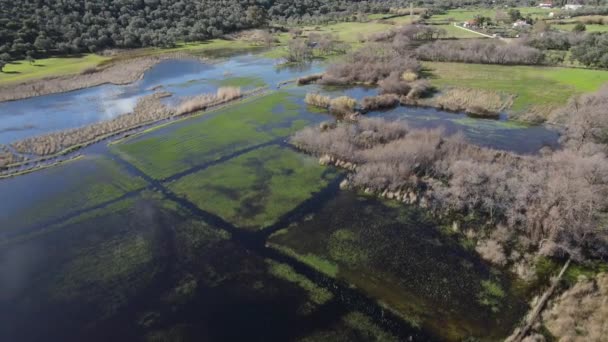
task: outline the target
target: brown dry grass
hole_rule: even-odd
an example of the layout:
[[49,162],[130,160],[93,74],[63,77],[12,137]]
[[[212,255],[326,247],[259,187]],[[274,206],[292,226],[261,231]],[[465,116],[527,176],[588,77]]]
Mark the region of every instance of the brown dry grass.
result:
[[21,159],[17,156],[12,153],[4,146],[0,146],[0,168],[2,168],[14,163],[21,161]]
[[333,112],[339,114],[348,114],[354,112],[357,102],[356,100],[347,96],[343,96],[331,99],[329,109]]
[[123,114],[111,120],[105,121],[79,128],[56,132],[36,137],[27,138],[23,140],[11,144],[18,152],[23,153],[35,154],[40,156],[51,155],[66,149],[95,139],[99,137],[125,130],[146,123],[170,117],[175,113],[172,110],[160,102],[160,98],[166,95],[161,93],[143,97],[139,99],[134,109],[133,113]]
[[329,108],[331,102],[331,98],[328,96],[324,96],[317,93],[308,93],[305,98],[305,103],[309,105],[318,107],[323,108]]
[[494,116],[507,109],[512,105],[513,97],[501,94],[497,92],[485,90],[466,88],[453,88],[444,92],[437,97],[436,102],[441,109],[457,112],[464,111],[471,114],[483,116]]
[[241,89],[238,87],[222,87],[217,90],[216,94],[204,94],[184,100],[175,110],[177,116],[200,110],[204,110],[209,107],[217,105],[221,103],[242,97]]
[[554,337],[555,335],[557,341],[588,342],[600,342],[605,341],[608,336],[608,274],[604,273],[600,273],[595,278],[589,279],[583,277],[570,289],[566,291],[550,305],[543,315],[543,323]]
[[221,105],[242,97],[246,95],[252,95],[266,88],[259,88],[249,91],[245,94],[241,93],[240,88],[232,87],[222,87],[214,94],[205,94],[185,100],[175,108],[170,108],[161,103],[160,99],[167,96],[168,92],[160,92],[140,98],[137,103],[133,112],[121,115],[111,120],[97,123],[84,127],[62,131],[25,139],[11,144],[17,152],[42,156],[49,156],[81,145],[90,143],[102,138],[150,124],[176,116],[187,114],[200,110]]

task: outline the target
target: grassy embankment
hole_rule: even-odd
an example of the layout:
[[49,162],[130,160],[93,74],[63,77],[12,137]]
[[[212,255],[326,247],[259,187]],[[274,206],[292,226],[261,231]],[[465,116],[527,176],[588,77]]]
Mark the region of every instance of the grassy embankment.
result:
[[481,89],[515,96],[511,110],[514,113],[530,111],[546,116],[554,109],[564,105],[571,96],[594,91],[608,81],[608,71],[552,67],[524,66],[508,66],[450,63],[427,62],[423,64],[431,73],[430,79],[432,84],[440,89],[445,89],[451,87]]

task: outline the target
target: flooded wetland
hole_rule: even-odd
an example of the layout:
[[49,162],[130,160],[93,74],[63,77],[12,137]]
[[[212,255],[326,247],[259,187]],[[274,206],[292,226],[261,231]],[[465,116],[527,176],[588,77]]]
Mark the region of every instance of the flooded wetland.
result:
[[[278,87],[278,83],[321,71],[326,66],[318,61],[306,68],[278,68],[273,60],[254,55],[239,55],[208,64],[197,60],[167,60],[150,69],[139,82],[123,86],[106,85],[62,94],[48,95],[0,104],[0,143],[101,121],[130,111],[138,98],[160,89],[174,94],[164,101],[213,91],[222,86],[237,86],[248,90],[267,85],[268,90],[221,109],[158,126],[121,140],[100,142],[83,150],[80,158],[61,165],[0,181],[0,341],[178,341],[193,340],[206,341],[249,340],[303,341],[502,340],[528,310],[527,298],[514,275],[483,261],[474,250],[421,208],[339,188],[345,171],[320,165],[317,159],[294,149],[287,141],[294,132],[335,118],[303,103],[306,92],[338,93],[357,98],[374,94],[374,90],[358,87],[346,89],[326,88],[315,85]],[[447,132],[462,132],[471,143],[533,155],[546,146],[557,147],[559,134],[546,126],[529,126],[415,107],[399,107],[386,111],[371,112],[366,115],[404,121],[415,127],[444,127]]]

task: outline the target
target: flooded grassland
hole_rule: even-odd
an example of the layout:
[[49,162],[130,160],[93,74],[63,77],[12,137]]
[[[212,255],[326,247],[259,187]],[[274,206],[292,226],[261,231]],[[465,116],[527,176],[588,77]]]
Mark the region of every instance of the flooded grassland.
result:
[[[0,182],[0,340],[106,341],[111,340],[150,341],[177,340],[280,340],[323,341],[460,340],[471,337],[487,340],[501,340],[526,311],[526,298],[519,295],[512,276],[483,262],[476,253],[443,231],[423,210],[338,189],[344,174],[334,168],[320,166],[315,159],[296,151],[285,142],[298,129],[333,119],[329,114],[310,109],[302,101],[310,89],[328,93],[345,91],[309,86],[280,88],[211,113],[160,126],[108,145],[99,144],[85,151],[82,159]],[[417,108],[400,107],[390,111],[369,113],[426,127],[444,126],[449,130],[460,130],[475,143],[528,153],[556,143],[557,135],[543,127],[512,126],[502,121],[470,119],[454,114]],[[164,63],[191,63],[186,60],[164,62],[151,69],[136,88],[144,90],[159,86],[185,96],[227,84],[254,88],[262,84],[271,85],[310,71],[278,70],[250,56],[228,59],[223,66],[201,66],[197,78],[189,71],[179,75],[168,73]],[[371,93],[368,89],[356,88],[345,90],[356,99]],[[53,95],[36,99],[53,104]]]

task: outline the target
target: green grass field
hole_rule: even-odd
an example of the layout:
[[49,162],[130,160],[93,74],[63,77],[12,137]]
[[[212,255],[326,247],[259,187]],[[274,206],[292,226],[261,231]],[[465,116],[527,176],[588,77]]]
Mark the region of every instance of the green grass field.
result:
[[[460,9],[449,10],[444,14],[440,14],[434,15],[430,18],[429,22],[446,21],[450,21],[461,22],[475,18],[475,16],[483,16],[492,18],[495,18],[497,11],[508,12],[509,8],[499,8]],[[556,11],[552,9],[543,9],[535,7],[519,7],[518,9],[524,17],[529,14],[534,18],[546,18],[550,12]]]
[[288,92],[275,92],[264,96],[248,100],[200,118],[189,119],[176,124],[163,127],[133,139],[114,145],[112,149],[147,174],[158,179],[162,179],[200,164],[218,159],[241,149],[264,143],[279,137],[287,135],[305,126],[308,122],[298,118],[299,110],[298,105],[293,102]]
[[32,64],[26,61],[18,61],[7,64],[0,75],[0,84],[4,83],[25,81],[29,79],[40,78],[63,75],[75,74],[79,73],[88,68],[96,67],[99,63],[108,61],[110,58],[92,54],[87,54],[81,57],[57,57],[37,60]]
[[466,39],[471,38],[484,39],[487,37],[456,27],[450,23],[445,25],[437,25],[433,27],[440,28],[446,30],[446,34],[445,38],[458,39]]
[[498,91],[504,93],[516,95],[512,108],[515,113],[527,110],[533,110],[545,113],[566,103],[568,99],[575,95],[596,90],[608,81],[608,71],[568,68],[524,66],[509,66],[470,64],[425,62],[424,66],[430,70],[432,84],[440,88],[447,87],[464,87]]
[[[607,25],[588,24],[590,25],[585,25],[586,27],[586,32],[608,32],[608,25]],[[551,27],[557,29],[565,31],[572,31],[576,24],[552,24]]]
[[315,159],[277,146],[272,146],[250,152],[221,164],[187,176],[173,183],[168,184],[169,189],[186,198],[202,209],[213,213],[240,228],[251,230],[263,229],[273,224],[282,216],[315,193],[325,187],[337,174],[321,167]]

